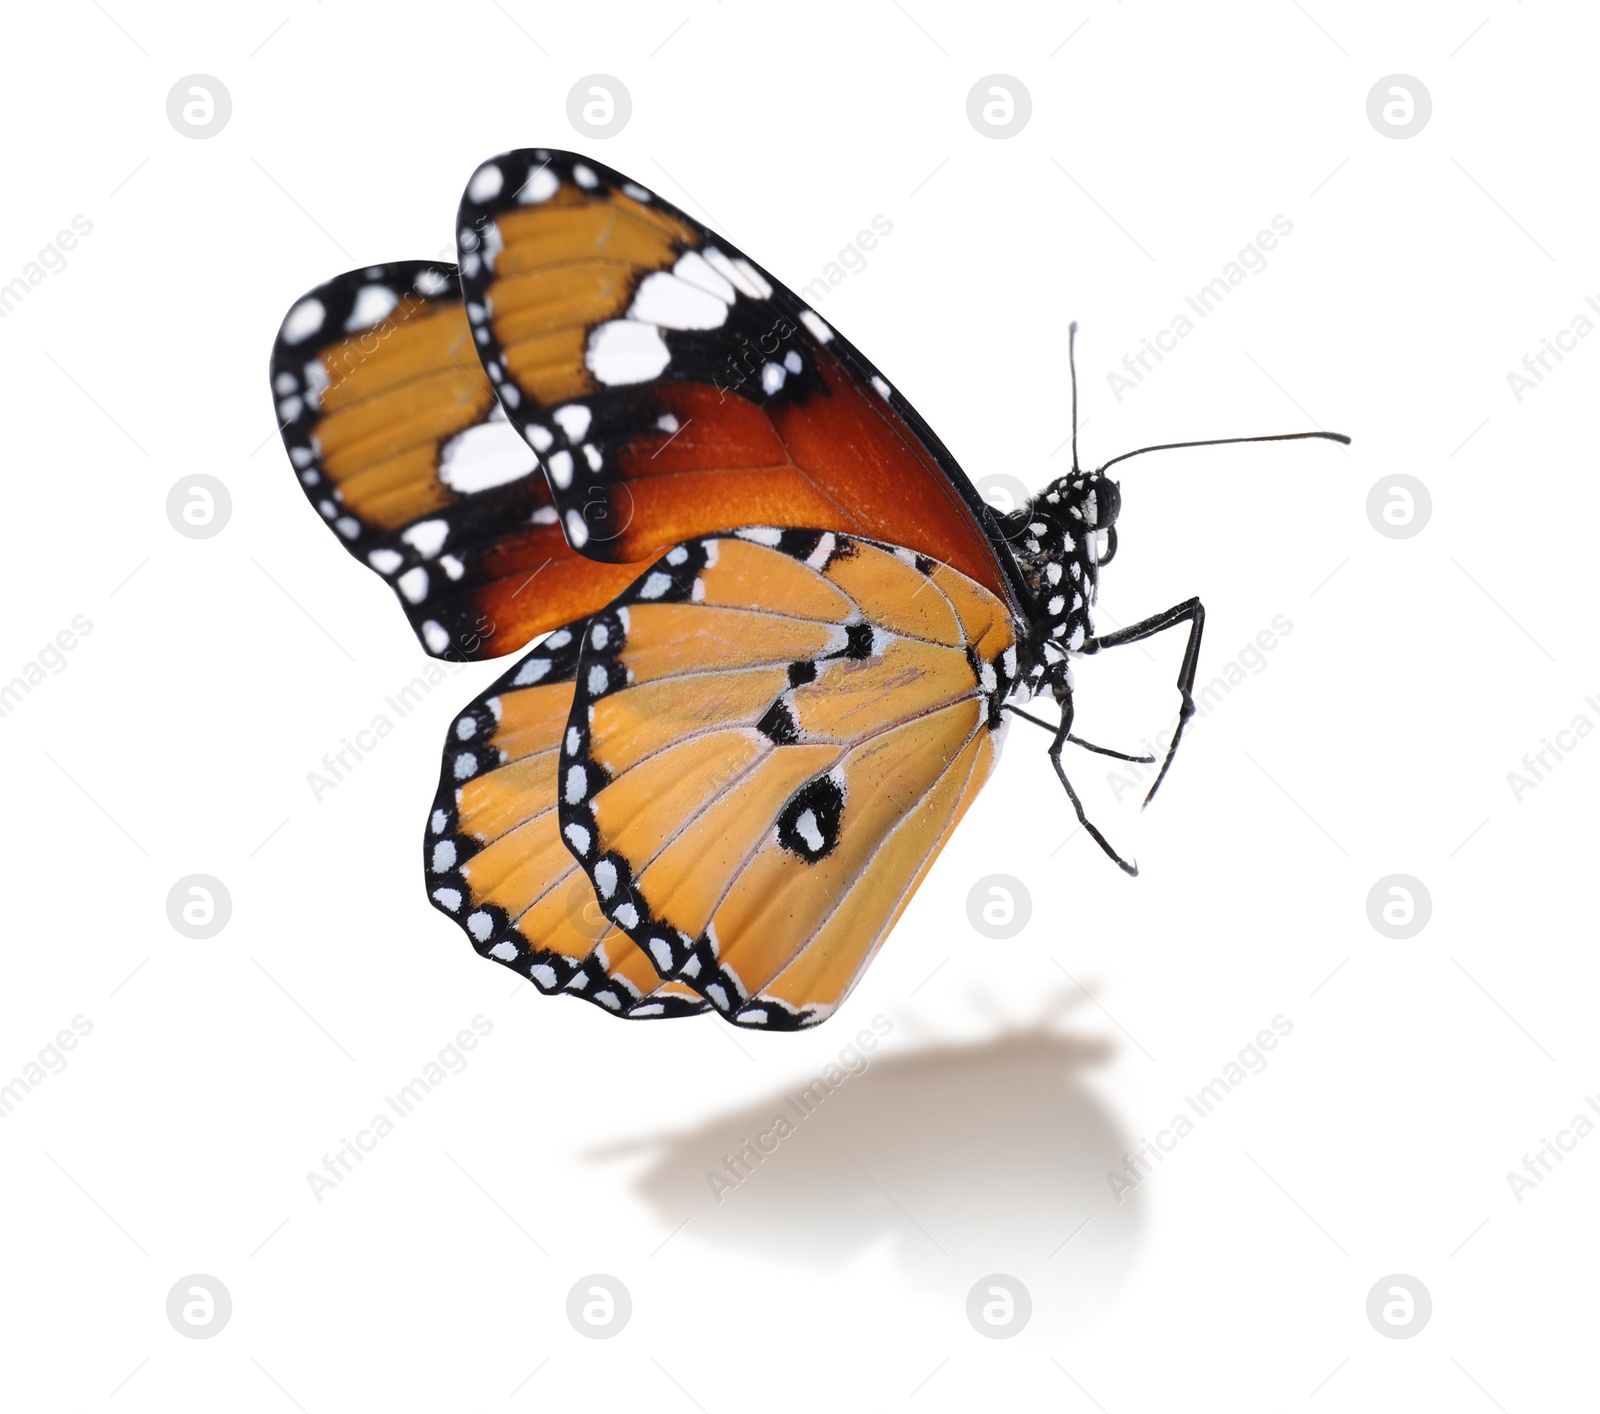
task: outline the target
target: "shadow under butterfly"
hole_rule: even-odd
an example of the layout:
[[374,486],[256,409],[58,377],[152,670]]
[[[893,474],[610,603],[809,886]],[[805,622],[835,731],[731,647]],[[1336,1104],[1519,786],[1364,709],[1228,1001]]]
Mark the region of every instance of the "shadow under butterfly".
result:
[[[679,1239],[776,1261],[827,1268],[885,1247],[910,1284],[947,1300],[960,1300],[977,1276],[999,1270],[1015,1275],[1031,1289],[1037,1318],[1059,1331],[1087,1322],[1132,1267],[1143,1229],[1142,1197],[1136,1190],[1119,1203],[1106,1179],[1135,1144],[1092,1089],[1087,1076],[1116,1053],[1108,1044],[1043,1021],[972,1042],[889,1043],[822,1097],[805,1077],[765,1098],[715,1116],[687,1131],[651,1136],[589,1152],[590,1161],[645,1160],[633,1186],[666,1230],[685,1225]],[[778,1117],[787,1117],[790,1132],[765,1154],[754,1140],[773,1133]]]

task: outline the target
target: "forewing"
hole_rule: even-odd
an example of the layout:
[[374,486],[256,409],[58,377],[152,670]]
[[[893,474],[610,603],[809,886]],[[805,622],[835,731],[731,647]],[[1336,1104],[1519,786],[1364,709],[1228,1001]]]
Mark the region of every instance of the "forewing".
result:
[[956,567],[1006,601],[1017,603],[1014,566],[993,548],[999,537],[990,513],[948,451],[883,376],[798,295],[726,241],[648,190],[589,158],[551,150],[519,150],[484,162],[469,182],[457,223],[466,306],[483,366],[511,418],[541,457],[568,541],[585,556],[609,562],[639,561],[684,538],[751,525],[818,527],[893,540]]
[[557,512],[532,450],[505,417],[474,351],[454,265],[409,260],[348,272],[311,291],[294,304],[283,323],[271,358],[272,389],[286,449],[306,495],[350,553],[389,582],[423,646],[436,657],[475,661],[513,651],[542,633],[602,606],[638,572],[575,556],[557,524]]

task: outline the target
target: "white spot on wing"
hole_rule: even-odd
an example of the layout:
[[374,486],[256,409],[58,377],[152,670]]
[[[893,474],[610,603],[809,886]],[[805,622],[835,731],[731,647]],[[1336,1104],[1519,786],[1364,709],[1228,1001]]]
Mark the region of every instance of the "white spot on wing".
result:
[[585,357],[586,366],[601,383],[612,386],[644,382],[657,376],[667,367],[671,356],[659,330],[654,325],[630,319],[607,321],[593,331]]
[[442,547],[448,535],[448,523],[442,519],[431,519],[417,524],[404,531],[401,538],[414,547],[426,558],[431,558],[436,555]]
[[766,299],[772,295],[772,287],[756,269],[746,260],[741,257],[733,262],[734,268],[745,280],[754,291],[757,298]]
[[728,281],[739,293],[751,298],[765,298],[771,291],[758,276],[754,281],[749,277],[755,273],[746,262],[732,262],[724,253],[714,247],[706,247],[703,253],[705,261],[714,271]]
[[813,311],[806,309],[801,312],[800,319],[811,334],[821,343],[825,344],[831,341],[834,335],[830,327]]
[[398,299],[394,292],[385,285],[374,284],[363,287],[357,294],[352,311],[344,326],[348,332],[370,327],[386,317],[398,305]]
[[489,162],[480,167],[474,174],[467,187],[467,195],[474,202],[486,202],[499,194],[503,185],[503,173],[495,163]]
[[801,813],[795,823],[795,830],[810,850],[817,852],[823,849],[825,841],[820,831],[815,813],[810,808]]
[[674,273],[681,279],[731,305],[736,300],[736,292],[732,282],[710,265],[699,251],[688,251],[680,258],[674,267]]
[[720,327],[726,320],[730,305],[722,299],[671,273],[659,271],[647,276],[640,285],[628,313],[631,319],[677,330],[705,330]]
[[506,422],[488,421],[465,429],[450,439],[443,448],[438,475],[440,480],[454,491],[467,495],[518,480],[534,471],[538,463],[529,448]]
[[556,409],[551,418],[560,426],[570,443],[577,443],[583,440],[591,424],[592,416],[590,409],[585,404],[573,403]]
[[547,166],[536,170],[531,174],[518,193],[518,200],[523,204],[537,204],[548,200],[559,188],[559,180],[554,171]]
[[286,344],[297,344],[321,330],[326,313],[322,302],[314,297],[305,300],[293,307],[285,319],[280,332],[280,337]]

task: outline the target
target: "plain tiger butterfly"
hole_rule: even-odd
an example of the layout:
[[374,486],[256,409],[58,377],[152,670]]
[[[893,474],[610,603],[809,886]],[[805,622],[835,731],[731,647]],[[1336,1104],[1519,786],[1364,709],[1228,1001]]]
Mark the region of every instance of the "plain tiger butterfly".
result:
[[[1008,712],[1050,729],[1049,758],[1082,825],[1117,864],[1134,873],[1089,820],[1061,762],[1067,743],[1117,756],[1073,736],[1072,659],[1186,626],[1178,725],[1150,796],[1164,778],[1189,715],[1205,612],[1196,598],[1107,635],[1091,622],[1100,572],[1116,550],[1117,482],[1077,466],[1075,381],[1073,469],[1008,514],[991,509],[920,415],[841,334],[765,269],[644,187],[586,157],[541,148],[496,156],[470,176],[456,225],[458,266],[419,260],[353,270],[310,292],[288,311],[272,357],[271,381],[288,454],[308,497],[349,551],[390,583],[429,655],[480,660],[535,646],[452,722],[423,847],[427,893],[478,948],[548,992],[583,997],[615,1015],[642,1019],[713,1010],[735,1024],[777,1030],[811,1026],[831,1016],[861,976],[995,765]],[[1047,694],[1060,708],[1057,723],[1021,711],[1022,701]]]

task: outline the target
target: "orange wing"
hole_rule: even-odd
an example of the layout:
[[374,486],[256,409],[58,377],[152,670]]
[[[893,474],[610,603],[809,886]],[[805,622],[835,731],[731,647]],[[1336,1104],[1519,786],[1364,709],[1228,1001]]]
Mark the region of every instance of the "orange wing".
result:
[[554,631],[453,722],[425,842],[425,873],[431,902],[465,929],[478,951],[529,978],[544,992],[583,997],[615,1015],[636,1019],[691,1014],[708,1005],[684,983],[661,980],[637,945],[599,913],[591,884],[560,840],[556,813],[557,751],[573,700],[573,680],[586,620]]
[[566,542],[533,451],[507,421],[476,355],[454,266],[414,261],[354,270],[310,291],[287,314],[273,353],[271,377],[284,440],[306,494],[352,554],[389,581],[426,650],[433,656],[470,660],[511,652],[541,633],[600,608],[642,569],[609,566],[574,555]]
[[1015,635],[1006,604],[963,574],[909,550],[815,530],[762,528],[677,545],[589,625],[577,674],[577,691],[559,759],[561,834],[592,880],[603,912],[645,949],[662,977],[686,982],[734,1023],[779,1030],[815,1024],[831,1014],[858,980],[994,765],[1003,700],[1016,679]]
[[636,562],[681,539],[746,526],[815,527],[891,539],[962,571],[1004,602],[1020,603],[1014,563],[993,549],[1000,537],[990,513],[946,449],[882,375],[795,294],[727,242],[621,174],[570,152],[521,150],[493,158],[474,173],[461,205],[458,235],[466,307],[483,365],[510,418],[539,453],[569,542],[586,557],[608,562]]

